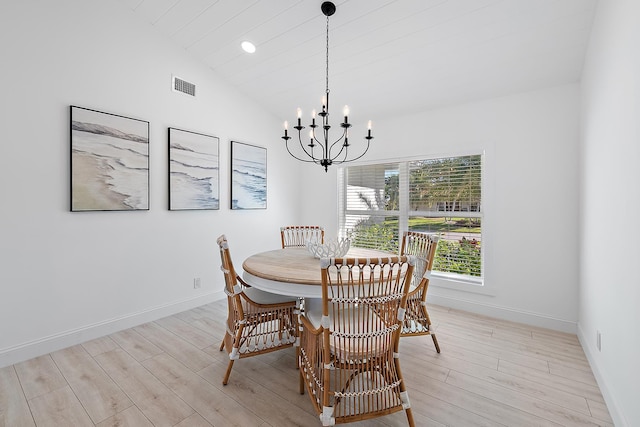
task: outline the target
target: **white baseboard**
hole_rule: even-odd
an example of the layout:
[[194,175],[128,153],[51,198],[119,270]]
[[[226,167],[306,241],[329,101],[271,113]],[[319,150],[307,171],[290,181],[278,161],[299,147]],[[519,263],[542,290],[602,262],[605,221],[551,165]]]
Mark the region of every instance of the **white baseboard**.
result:
[[433,293],[428,294],[427,301],[434,304],[497,318],[501,319],[554,330],[575,334],[577,331],[577,322],[555,318],[538,313],[524,311],[500,306],[444,296],[440,296]]
[[595,349],[589,345],[589,341],[586,337],[584,332],[579,323],[577,335],[599,387],[607,406],[607,408],[615,426],[624,427],[630,426],[616,403],[616,400],[610,390],[604,377],[601,372],[594,356]]
[[221,291],[216,291],[188,299],[152,308],[128,315],[85,326],[8,348],[0,349],[0,368],[24,361],[36,357],[107,335],[184,311],[224,298],[225,294]]

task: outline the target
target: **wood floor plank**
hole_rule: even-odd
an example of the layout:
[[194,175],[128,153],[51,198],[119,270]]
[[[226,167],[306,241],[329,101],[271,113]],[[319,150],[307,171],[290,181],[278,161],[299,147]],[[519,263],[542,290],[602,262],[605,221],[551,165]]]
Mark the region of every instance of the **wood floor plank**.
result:
[[[551,425],[560,426],[561,424],[555,423],[507,404],[503,400],[493,398],[493,396],[475,392],[458,386],[459,381],[457,382],[450,381],[455,372],[453,370],[445,383],[437,381],[429,381],[425,391],[429,395],[462,407],[473,413],[498,423],[502,423],[508,426],[517,426],[521,427],[530,426]],[[452,378],[456,379],[464,374],[457,374]]]
[[598,387],[593,385],[583,383],[570,378],[555,375],[551,373],[546,373],[538,370],[525,367],[524,366],[501,360],[499,364],[498,370],[505,373],[515,376],[538,382],[558,390],[581,396],[588,400],[597,401],[603,403],[603,399],[600,391]]
[[205,420],[214,425],[243,427],[248,426],[259,425],[265,422],[249,409],[250,405],[244,406],[230,397],[222,390],[195,373],[172,357],[167,354],[162,354],[142,362],[144,366],[184,401],[197,411]]
[[184,339],[200,349],[210,346],[215,342],[219,342],[219,339],[205,329],[201,329],[174,317],[168,317],[157,320],[155,323],[170,331]]
[[145,360],[163,352],[163,350],[156,346],[133,329],[128,329],[113,334],[109,337],[123,349],[126,351],[139,362]]
[[587,370],[581,365],[577,365],[566,363],[567,362],[550,361],[549,364],[551,373],[555,375],[575,380],[587,384],[597,386],[597,382],[591,370]]
[[180,399],[166,386],[121,348],[101,354],[95,358],[100,365],[114,381],[129,397],[144,415],[156,426],[172,426],[180,422],[194,413],[193,409]]
[[201,370],[213,362],[213,358],[197,347],[173,333],[152,322],[143,324],[133,329],[138,332],[155,345],[190,368],[195,371]]
[[[220,385],[229,360],[227,353],[218,351],[227,311],[225,299],[0,370],[0,426],[61,425],[139,426],[156,425],[194,426],[235,425],[263,427],[321,426],[308,396],[298,394],[299,372],[296,367],[296,351],[292,348],[236,361],[228,386]],[[442,352],[438,355],[429,336],[400,339],[400,358],[415,421],[418,427],[563,425],[568,426],[611,425],[612,421],[579,342],[574,335],[464,312],[430,304],[428,308],[435,325]],[[350,424],[354,427],[406,427],[406,415],[401,412],[373,420]]]
[[34,421],[26,398],[15,370],[14,366],[8,366],[0,369],[0,426],[35,426]]
[[[247,396],[251,396],[250,406],[264,420],[273,425],[281,426],[296,425],[313,425],[318,421],[318,417],[290,403],[292,399],[302,397],[297,391],[297,384],[295,375],[288,375],[289,383],[285,393],[275,390],[276,384],[261,385],[250,377],[236,372],[230,379],[228,385],[224,387],[225,394],[238,401],[247,401]],[[211,382],[219,383],[226,370],[226,366],[222,364],[213,364],[199,372],[201,376]],[[235,365],[240,365],[243,361],[246,367],[257,363],[258,356],[237,361]],[[282,397],[284,393],[288,397]],[[310,408],[312,403],[308,402]]]
[[597,419],[601,420],[607,423],[613,424],[613,421],[604,402],[590,400],[588,399],[587,401],[589,405],[592,416]]
[[100,338],[89,341],[82,344],[82,345],[89,354],[94,357],[102,353],[114,350],[118,345],[109,336],[105,336]]
[[524,425],[525,421],[529,425],[537,425],[551,423],[567,427],[583,427],[604,425],[589,416],[558,405],[529,396],[523,397],[521,393],[497,384],[490,383],[481,379],[457,372],[452,371],[446,383],[475,394],[485,399],[489,399],[493,402],[499,402],[529,416],[512,425]]
[[97,363],[84,349],[81,344],[51,353],[52,358],[89,415],[94,423],[98,423],[124,410],[133,404],[123,391],[113,382]]
[[459,359],[467,362],[481,365],[490,368],[497,369],[499,359],[495,356],[478,352],[470,348],[466,348],[450,344],[448,344],[446,348],[447,351],[439,354],[430,351],[424,352],[412,347],[407,347],[402,353],[412,354],[419,358],[422,354],[424,357],[445,358],[445,359],[452,358]]
[[[35,422],[38,427],[58,427],[63,426],[86,427],[93,427],[94,424],[77,397],[70,387],[67,386],[34,398],[29,401]],[[11,425],[21,425],[19,424],[8,424]]]
[[151,423],[136,406],[131,406],[123,411],[107,419],[96,425],[96,427],[154,427],[154,424]]
[[561,332],[545,330],[536,329],[532,331],[532,339],[535,341],[548,342],[552,342],[564,345],[577,347],[581,347],[579,340],[575,334],[570,334]]
[[545,372],[549,372],[549,366],[547,361],[538,357],[534,357],[515,351],[505,349],[494,341],[476,341],[461,337],[456,335],[449,330],[446,330],[437,336],[442,350],[450,346],[454,346],[464,348],[471,351],[491,356],[496,357],[500,360],[505,360],[525,366],[540,370]]
[[506,427],[507,425],[484,417],[467,409],[462,400],[452,399],[453,403],[447,400],[446,397],[438,396],[434,393],[430,394],[426,393],[430,386],[423,384],[417,388],[407,383],[408,392],[413,412],[420,414],[430,419],[445,425],[450,426],[481,427]]
[[55,364],[50,355],[45,355],[14,365],[23,388],[25,396],[28,400],[60,388],[67,386],[67,383]]
[[205,420],[200,414],[195,413],[176,425],[175,427],[213,427],[213,425]]
[[556,389],[547,385],[518,376],[511,375],[497,370],[482,367],[482,366],[457,361],[453,361],[448,364],[451,370],[475,377],[487,383],[498,385],[504,388],[528,395],[532,397],[554,403],[586,414],[590,414],[590,412],[585,398],[575,394]]
[[[419,347],[417,349],[413,346],[410,350],[404,350],[409,346],[406,346],[401,343],[400,351],[401,363],[401,369],[406,370],[413,371],[413,369],[420,369],[422,373],[431,378],[441,381],[445,381],[450,370],[449,366],[445,366],[432,362],[434,357],[437,361],[437,357],[429,353],[429,349],[424,350]],[[427,343],[431,346],[430,338],[428,336],[429,342]],[[414,337],[410,339],[421,339],[418,337]],[[411,380],[411,378],[407,378],[407,382]]]
[[[233,369],[237,372],[232,372],[229,382],[230,385],[238,375],[262,386],[269,391],[287,401],[301,410],[314,414],[312,406],[308,396],[299,394],[298,382],[299,378],[299,372],[295,367],[295,349],[289,348],[280,351],[235,361]],[[217,373],[207,372],[207,368],[201,372],[202,376],[214,384],[221,383],[223,377],[219,368],[216,368]],[[227,368],[228,357],[222,357],[219,367]],[[288,353],[291,357],[277,357]],[[229,387],[225,385],[224,390]]]

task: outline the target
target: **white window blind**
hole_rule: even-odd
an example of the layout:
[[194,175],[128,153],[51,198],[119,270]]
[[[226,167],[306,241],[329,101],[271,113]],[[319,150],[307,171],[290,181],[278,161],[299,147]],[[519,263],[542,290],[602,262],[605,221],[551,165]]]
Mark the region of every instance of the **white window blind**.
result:
[[398,229],[399,207],[393,195],[398,194],[399,182],[399,165],[395,163],[383,164],[346,168],[344,200],[346,206],[342,216],[341,235],[351,235],[353,245],[357,247],[374,248],[393,251],[397,251],[398,245]]
[[431,159],[415,160],[406,162],[344,167],[340,184],[340,219],[341,235],[352,235],[352,246],[398,251],[403,231],[408,230],[439,234],[440,238],[433,271],[482,278],[482,200],[481,195],[482,155],[471,155]]

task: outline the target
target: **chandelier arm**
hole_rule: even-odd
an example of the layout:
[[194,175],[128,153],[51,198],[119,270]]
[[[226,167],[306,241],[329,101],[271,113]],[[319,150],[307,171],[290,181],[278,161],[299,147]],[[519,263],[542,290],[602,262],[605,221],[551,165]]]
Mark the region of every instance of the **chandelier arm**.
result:
[[[334,146],[344,139],[347,134],[346,128],[343,132],[342,136],[332,143],[329,149],[329,154],[332,151]],[[335,156],[331,158],[332,161],[340,156],[345,147],[343,142],[340,150]],[[332,157],[329,155],[325,157]]]
[[369,148],[370,144],[370,140],[367,141],[367,146],[363,153],[356,157],[352,159],[346,160],[346,156],[344,160],[340,161],[334,161],[334,164],[341,164],[347,162],[351,162],[359,159],[363,157],[367,152]]
[[321,159],[315,157],[313,154],[313,148],[311,148],[311,152],[309,153],[305,147],[302,141],[302,137],[301,130],[299,130],[298,133],[298,138],[300,146],[302,150],[308,157],[312,159],[311,161],[315,163]]
[[[328,157],[326,152],[326,148],[323,142],[322,142],[318,139],[314,129],[313,134],[313,138],[316,143],[321,147],[322,153],[322,157],[324,158]],[[324,131],[325,135],[326,138],[326,131]]]
[[298,157],[294,154],[293,153],[288,146],[288,140],[285,144],[287,150],[289,154],[297,160],[304,162],[317,163],[317,160],[320,160],[310,156],[305,150],[305,154],[307,154],[312,160],[305,159]]

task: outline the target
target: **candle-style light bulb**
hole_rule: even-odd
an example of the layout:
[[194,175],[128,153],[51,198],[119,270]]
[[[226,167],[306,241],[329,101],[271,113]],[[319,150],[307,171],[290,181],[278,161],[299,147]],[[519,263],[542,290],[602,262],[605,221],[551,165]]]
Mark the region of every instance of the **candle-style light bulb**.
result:
[[326,107],[326,96],[322,96],[322,110],[325,111]]
[[369,131],[371,130],[372,126],[372,122],[370,119],[368,122],[368,126],[367,126]]
[[314,141],[314,134],[313,129],[309,131],[309,135],[310,141],[309,147],[313,148],[315,146]]
[[297,126],[301,126],[301,122],[302,110],[299,108],[297,108]]
[[284,135],[286,138],[288,131],[288,121],[285,120],[284,123]]
[[344,110],[343,108],[344,122],[345,124],[348,123],[349,108],[348,105],[345,105]]
[[367,136],[370,140],[371,137],[371,134],[372,122],[370,119],[368,122],[368,131]]
[[312,111],[312,126],[315,126],[316,111],[314,108]]

